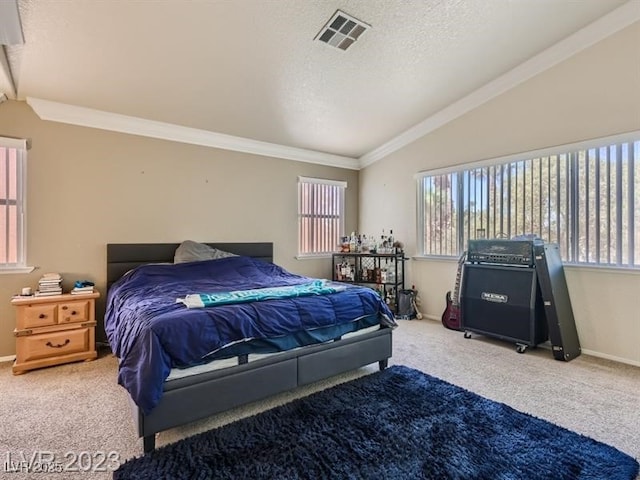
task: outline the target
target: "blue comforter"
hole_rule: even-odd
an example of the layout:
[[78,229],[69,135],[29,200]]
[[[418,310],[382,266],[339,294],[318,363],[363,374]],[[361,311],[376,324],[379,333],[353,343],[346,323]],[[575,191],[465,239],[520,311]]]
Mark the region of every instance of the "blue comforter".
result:
[[112,351],[119,359],[118,383],[127,389],[135,403],[147,414],[159,403],[165,382],[172,368],[186,367],[225,357],[225,349],[234,348],[234,355],[238,353],[237,345],[255,340],[285,337],[299,332],[355,322],[364,318],[373,319],[377,323],[395,326],[393,315],[387,306],[372,289],[348,284],[342,291],[329,294],[278,299],[202,308],[188,308],[176,300],[188,295],[308,284],[315,279],[290,273],[277,265],[242,256],[214,260],[188,263],[144,265],[130,271],[111,287],[107,299],[105,318],[105,328]]

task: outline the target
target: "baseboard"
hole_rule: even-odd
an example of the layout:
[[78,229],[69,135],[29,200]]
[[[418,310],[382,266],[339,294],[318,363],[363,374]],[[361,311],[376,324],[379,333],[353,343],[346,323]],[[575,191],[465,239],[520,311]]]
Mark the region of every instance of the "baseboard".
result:
[[[617,356],[582,348],[580,353],[587,355],[609,360],[629,365],[636,366],[640,367],[640,361],[636,361],[622,357]],[[423,318],[426,319],[436,321],[442,321],[439,317],[433,315],[423,314]],[[549,342],[545,342],[536,346],[539,348],[543,348],[551,350],[551,346]]]
[[606,354],[599,352],[586,349],[581,349],[581,353],[587,355],[605,359],[617,362],[640,367],[640,361],[636,361],[629,359],[612,355]]
[[14,361],[15,359],[15,355],[12,355],[8,356],[0,357],[0,363]]

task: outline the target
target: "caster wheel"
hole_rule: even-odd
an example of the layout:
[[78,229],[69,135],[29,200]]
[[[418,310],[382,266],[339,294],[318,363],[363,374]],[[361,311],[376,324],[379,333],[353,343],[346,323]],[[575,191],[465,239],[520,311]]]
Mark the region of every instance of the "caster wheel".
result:
[[470,332],[466,332],[465,330],[464,334],[464,338],[468,339],[471,338],[471,334]]
[[517,353],[522,354],[526,352],[527,346],[525,345],[517,345],[516,349]]

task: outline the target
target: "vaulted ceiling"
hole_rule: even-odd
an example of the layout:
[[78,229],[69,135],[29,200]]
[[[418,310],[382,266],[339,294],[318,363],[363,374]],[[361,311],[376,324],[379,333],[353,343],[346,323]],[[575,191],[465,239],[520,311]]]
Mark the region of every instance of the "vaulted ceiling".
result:
[[[5,39],[4,55],[0,55],[0,91],[13,99],[26,100],[43,119],[53,120],[294,159],[358,168],[382,157],[415,137],[447,121],[633,22],[640,20],[640,0],[209,0],[195,1],[173,0],[2,0],[0,17],[10,21],[12,5],[19,13],[25,43]],[[369,27],[346,51],[317,40],[316,35],[338,9]],[[9,27],[0,23],[0,34]]]

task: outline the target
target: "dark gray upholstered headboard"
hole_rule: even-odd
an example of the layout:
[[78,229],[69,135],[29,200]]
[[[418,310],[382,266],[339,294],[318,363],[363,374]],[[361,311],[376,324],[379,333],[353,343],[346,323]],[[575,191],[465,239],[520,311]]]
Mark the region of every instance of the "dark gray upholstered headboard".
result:
[[[111,285],[129,270],[140,265],[151,263],[173,263],[174,255],[180,243],[141,243],[137,244],[107,244],[107,291]],[[239,255],[248,256],[269,262],[273,262],[273,242],[260,242],[258,243],[207,243],[205,245]]]

